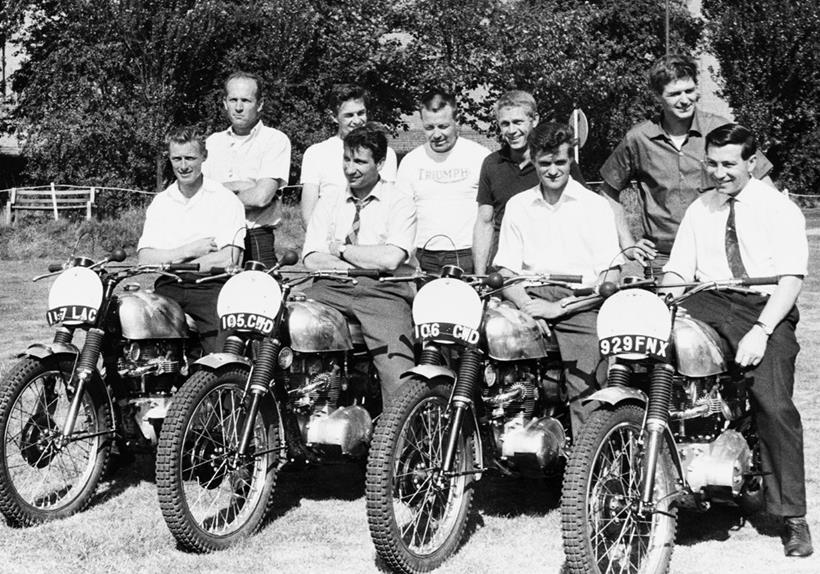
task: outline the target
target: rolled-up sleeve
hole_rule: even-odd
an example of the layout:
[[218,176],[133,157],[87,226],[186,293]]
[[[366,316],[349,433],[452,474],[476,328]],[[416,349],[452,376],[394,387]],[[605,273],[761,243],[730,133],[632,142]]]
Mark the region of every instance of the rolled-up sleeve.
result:
[[524,250],[523,238],[520,230],[515,223],[518,218],[516,211],[517,206],[512,206],[509,202],[501,224],[498,249],[492,264],[497,267],[503,267],[515,273],[522,274],[523,266],[523,256]]
[[291,143],[289,139],[286,135],[280,133],[270,139],[270,143],[266,147],[262,155],[259,174],[259,177],[268,177],[286,183],[289,179],[291,156]]
[[156,204],[159,198],[156,196],[146,211],[146,215],[142,234],[138,242],[137,250],[145,248],[157,248],[161,247],[163,243],[162,238],[162,230],[163,226],[159,216]]
[[394,200],[390,208],[385,240],[385,244],[394,245],[404,250],[409,258],[412,254],[415,242],[416,230],[416,211],[414,202],[408,196],[400,192],[393,194]]
[[321,198],[317,203],[307,227],[303,246],[302,257],[303,261],[310,254],[314,252],[329,253],[328,240],[332,232],[331,225],[333,220],[332,209],[336,203],[327,198]]
[[246,232],[245,210],[243,205],[239,199],[231,193],[225,195],[225,199],[222,214],[219,220],[220,224],[215,234],[215,242],[220,249],[230,245],[244,249],[244,240]]
[[613,189],[618,192],[625,188],[633,176],[633,162],[632,155],[627,138],[625,137],[612,152],[603,165],[599,172],[603,180]]
[[692,209],[691,206],[684,216],[679,228],[671,251],[669,260],[663,268],[664,273],[677,275],[684,281],[690,281],[694,280],[697,266],[697,248],[695,232],[691,214]]

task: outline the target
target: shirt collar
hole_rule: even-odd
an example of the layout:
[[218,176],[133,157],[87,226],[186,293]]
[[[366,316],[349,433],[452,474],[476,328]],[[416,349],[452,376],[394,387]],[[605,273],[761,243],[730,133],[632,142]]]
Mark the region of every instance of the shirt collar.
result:
[[[380,178],[379,180],[367,196],[361,200],[363,202],[369,198],[380,201],[382,198],[384,181]],[[346,188],[346,193],[345,202],[355,202],[356,198],[353,194],[348,184]]]
[[167,188],[169,198],[175,202],[183,205],[191,203],[195,201],[205,193],[205,178],[203,177],[202,185],[198,191],[194,195],[189,198],[182,194],[177,181]]
[[540,183],[526,192],[532,195],[530,199],[532,203],[540,203],[544,205],[548,205],[554,207],[569,200],[575,200],[579,199],[581,185],[570,176],[570,177],[558,201],[554,204],[548,204],[544,199],[540,187]]
[[512,164],[516,166],[519,170],[523,170],[532,165],[532,163],[528,157],[526,157],[519,163],[514,162],[511,156],[511,149],[508,144],[503,144],[501,148],[499,149],[497,162],[500,164],[507,162]]
[[[646,131],[649,139],[659,139],[657,138],[669,139],[670,137],[662,126],[662,114],[658,114],[655,118],[647,127]],[[703,121],[701,117],[700,108],[696,105],[693,116],[692,122],[686,136],[692,135],[704,136],[701,125]]]
[[238,138],[251,139],[256,136],[261,129],[263,125],[261,118],[254,126],[251,130],[247,136],[240,136],[235,133],[232,126],[229,126],[227,130],[228,135],[233,138]]

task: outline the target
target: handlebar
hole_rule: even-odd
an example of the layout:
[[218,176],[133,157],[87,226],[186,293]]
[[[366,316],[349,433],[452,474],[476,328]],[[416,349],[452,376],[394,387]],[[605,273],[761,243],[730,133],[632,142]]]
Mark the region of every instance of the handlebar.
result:
[[54,273],[63,270],[63,264],[57,263],[53,263],[48,265],[48,272],[50,273]]
[[169,264],[163,269],[171,272],[200,272],[200,265],[197,263],[175,263],[173,264]]

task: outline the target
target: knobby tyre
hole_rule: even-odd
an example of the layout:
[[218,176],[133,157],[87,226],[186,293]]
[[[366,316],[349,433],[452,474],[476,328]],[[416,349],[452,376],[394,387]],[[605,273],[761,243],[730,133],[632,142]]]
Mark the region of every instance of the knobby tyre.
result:
[[446,440],[450,386],[442,384],[435,385],[412,379],[405,383],[400,394],[382,414],[376,427],[369,454],[366,478],[367,515],[372,539],[381,558],[395,571],[407,573],[427,572],[437,567],[456,551],[463,535],[472,502],[471,474],[475,461],[472,437],[460,433],[452,476],[444,476],[441,471]]
[[43,359],[27,357],[16,364],[0,385],[0,509],[10,523],[20,526],[30,526],[54,519],[66,517],[83,510],[89,505],[108,463],[113,435],[105,432],[112,430],[112,412],[102,381],[96,374],[86,383],[72,434],[64,438],[62,430],[74,393],[70,383],[74,361],[50,357]]
[[181,546],[193,552],[209,552],[223,549],[255,533],[262,525],[272,503],[279,457],[280,441],[276,408],[269,395],[262,401],[253,423],[252,436],[246,456],[236,454],[250,399],[243,392],[249,371],[243,368],[230,368],[217,373],[200,371],[189,378],[176,394],[163,425],[158,447],[156,471],[159,502],[166,523]]
[[612,410],[599,410],[590,417],[572,451],[565,475],[561,507],[563,540],[568,572],[574,574],[604,574],[612,572],[628,574],[663,574],[668,571],[676,532],[677,510],[669,506],[674,489],[674,472],[668,445],[665,441],[657,465],[653,500],[655,509],[651,512],[639,512],[638,505],[641,495],[644,453],[638,443],[644,410],[636,405],[625,405]]

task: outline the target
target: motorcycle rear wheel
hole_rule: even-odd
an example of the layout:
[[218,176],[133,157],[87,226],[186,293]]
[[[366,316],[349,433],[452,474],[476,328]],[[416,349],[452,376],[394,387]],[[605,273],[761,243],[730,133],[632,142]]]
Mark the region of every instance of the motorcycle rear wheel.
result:
[[441,472],[447,436],[449,385],[431,385],[424,381],[412,379],[405,383],[400,394],[383,413],[376,427],[369,454],[366,479],[367,515],[372,539],[381,558],[396,571],[407,573],[427,572],[436,568],[457,550],[462,538],[472,503],[471,476],[466,472],[474,467],[473,438],[460,431],[452,477],[442,477]]
[[567,572],[573,574],[604,574],[610,572],[641,574],[662,574],[668,571],[674,546],[678,510],[669,506],[669,499],[674,490],[674,472],[668,446],[664,441],[657,465],[653,501],[655,506],[652,512],[640,513],[637,508],[641,495],[644,453],[638,443],[644,410],[636,405],[625,405],[612,410],[599,410],[589,418],[572,450],[564,480],[561,507],[563,541],[567,562]]
[[235,367],[218,372],[198,371],[186,381],[176,394],[163,424],[158,446],[156,473],[159,500],[164,519],[180,545],[188,550],[201,553],[222,550],[255,533],[262,525],[272,503],[280,451],[278,420],[275,406],[268,395],[262,402],[255,418],[248,453],[243,457],[238,456],[237,451],[249,400],[243,401],[245,383],[249,375],[248,369]]
[[63,518],[84,510],[90,503],[109,460],[112,437],[103,433],[112,428],[112,413],[102,382],[97,376],[92,377],[85,385],[71,440],[63,441],[62,428],[74,394],[68,387],[74,365],[74,360],[61,361],[53,357],[42,359],[27,357],[18,362],[0,385],[0,509],[10,523],[20,526],[31,526],[54,519]]

